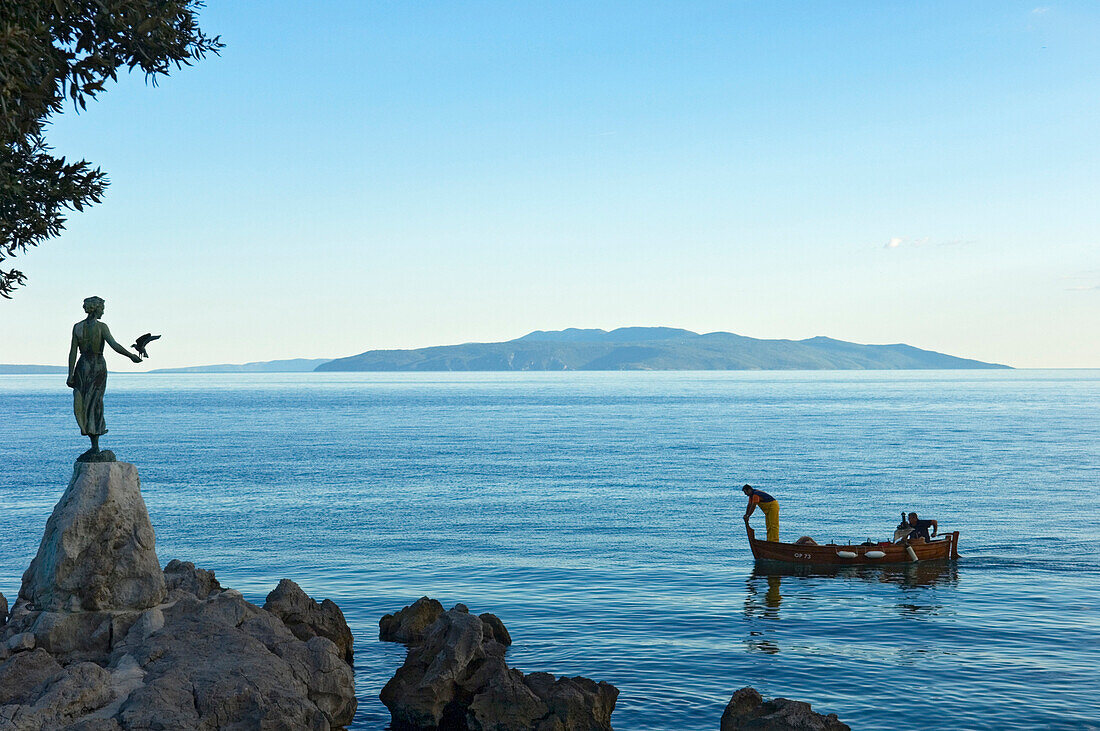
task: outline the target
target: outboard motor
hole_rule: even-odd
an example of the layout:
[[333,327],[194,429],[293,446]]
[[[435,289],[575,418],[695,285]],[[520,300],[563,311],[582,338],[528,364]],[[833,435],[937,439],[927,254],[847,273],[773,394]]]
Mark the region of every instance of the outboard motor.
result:
[[907,521],[906,513],[902,510],[901,515],[901,521],[894,532],[893,539],[893,543],[897,543],[907,537],[912,530]]
[[894,543],[902,542],[905,546],[905,549],[908,559],[913,562],[918,561],[918,557],[909,542],[908,537],[912,530],[908,523],[906,514],[903,510],[901,513],[901,521],[894,533]]

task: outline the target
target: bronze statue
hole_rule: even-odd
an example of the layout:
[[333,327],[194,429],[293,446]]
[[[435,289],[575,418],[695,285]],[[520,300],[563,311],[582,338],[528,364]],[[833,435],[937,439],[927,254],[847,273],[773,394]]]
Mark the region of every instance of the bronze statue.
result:
[[82,434],[91,438],[91,448],[78,457],[78,461],[114,461],[113,453],[99,450],[99,437],[107,432],[103,412],[103,401],[107,376],[106,363],[103,356],[104,343],[109,344],[112,349],[139,364],[142,360],[140,356],[127,350],[114,339],[107,325],[99,320],[104,311],[105,301],[99,297],[87,297],[82,305],[88,317],[74,325],[68,362],[69,370],[67,385],[74,390],[74,413]]

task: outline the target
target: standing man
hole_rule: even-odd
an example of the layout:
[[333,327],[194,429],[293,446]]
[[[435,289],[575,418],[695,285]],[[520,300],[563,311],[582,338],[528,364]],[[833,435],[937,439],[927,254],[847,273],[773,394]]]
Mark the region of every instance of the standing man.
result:
[[748,498],[748,503],[744,517],[744,522],[748,524],[750,516],[758,506],[765,515],[766,535],[766,540],[770,542],[779,542],[779,505],[777,500],[769,494],[761,490],[755,489],[746,483],[741,490]]

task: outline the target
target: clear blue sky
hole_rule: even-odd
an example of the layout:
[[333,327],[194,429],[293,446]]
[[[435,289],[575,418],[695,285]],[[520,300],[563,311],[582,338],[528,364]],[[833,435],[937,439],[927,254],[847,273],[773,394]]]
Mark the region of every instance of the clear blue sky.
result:
[[17,260],[31,280],[12,302],[0,303],[0,362],[61,363],[84,296],[107,299],[106,320],[121,339],[149,330],[164,333],[147,367],[347,355],[365,350],[512,338],[534,329],[663,325],[791,339],[822,335],[861,342],[897,342],[1020,366],[1100,367],[1100,10],[1096,3],[913,2],[275,2],[210,0],[200,23],[227,43],[224,53],[149,86],[140,76],[123,79],[80,115],[65,113],[50,130],[59,151],[99,163],[113,180],[104,204],[72,217],[66,235]]

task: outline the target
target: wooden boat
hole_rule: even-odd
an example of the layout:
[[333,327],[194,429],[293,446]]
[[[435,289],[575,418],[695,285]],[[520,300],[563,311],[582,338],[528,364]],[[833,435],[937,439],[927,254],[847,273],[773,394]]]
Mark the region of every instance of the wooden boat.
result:
[[[912,562],[903,544],[882,543],[874,545],[803,545],[791,543],[773,542],[756,539],[752,526],[746,525],[749,543],[754,557],[757,561],[774,561],[797,564],[838,566],[847,565],[889,564]],[[916,543],[910,544],[919,561],[942,560],[959,557],[957,546],[960,532],[956,531],[926,543]]]

